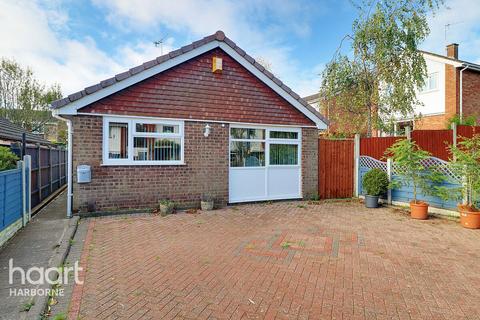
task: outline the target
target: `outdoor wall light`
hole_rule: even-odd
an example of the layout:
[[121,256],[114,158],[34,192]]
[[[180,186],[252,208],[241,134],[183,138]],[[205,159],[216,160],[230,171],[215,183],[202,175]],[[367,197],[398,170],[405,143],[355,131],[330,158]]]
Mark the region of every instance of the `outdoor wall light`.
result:
[[204,129],[204,136],[207,137],[210,135],[211,131],[211,126],[208,124],[207,123]]

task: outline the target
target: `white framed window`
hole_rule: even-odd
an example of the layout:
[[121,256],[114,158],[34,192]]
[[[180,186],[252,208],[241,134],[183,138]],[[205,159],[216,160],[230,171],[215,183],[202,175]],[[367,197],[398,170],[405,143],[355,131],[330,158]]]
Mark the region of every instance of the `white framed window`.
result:
[[114,117],[103,117],[103,165],[177,165],[184,164],[184,122],[180,121]]
[[230,168],[255,167],[290,166],[300,166],[301,148],[301,130],[294,128],[263,128],[243,126],[232,126],[230,129]]
[[429,74],[422,89],[421,90],[422,93],[424,93],[437,90],[438,88],[439,82],[438,80],[439,74],[438,72],[434,72]]

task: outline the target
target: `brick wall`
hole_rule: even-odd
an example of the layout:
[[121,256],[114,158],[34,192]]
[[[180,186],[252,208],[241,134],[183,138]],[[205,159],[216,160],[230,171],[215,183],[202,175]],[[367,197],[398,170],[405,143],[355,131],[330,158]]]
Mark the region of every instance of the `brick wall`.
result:
[[[204,122],[185,122],[185,165],[172,166],[102,166],[102,117],[94,116],[75,116],[73,120],[74,133],[73,146],[73,156],[74,182],[73,186],[74,198],[74,209],[86,212],[89,203],[94,204],[93,210],[97,211],[132,208],[143,208],[154,207],[160,199],[170,198],[183,207],[195,207],[199,205],[199,201],[203,190],[214,194],[219,205],[224,205],[228,200],[228,125],[222,128],[220,124],[212,124],[212,133],[207,139],[203,135]],[[80,164],[87,164],[92,166],[92,182],[88,184],[76,184],[76,167]]]
[[302,132],[302,189],[303,197],[307,197],[318,194],[318,130],[314,128],[303,128]]
[[475,72],[467,69],[463,73],[463,113],[464,117],[472,115],[477,118],[477,123],[480,123],[480,72]]
[[457,114],[459,113],[459,70],[453,66],[445,63],[445,113],[440,115],[424,116],[420,119],[415,122],[414,128],[418,130],[424,130],[447,129],[448,121]]
[[[197,207],[201,196],[204,191],[215,195],[217,200],[216,204],[221,207],[228,202],[228,162],[229,126],[209,123],[212,127],[212,134],[207,138],[203,137],[204,122],[185,122],[185,165],[171,166],[102,166],[102,117],[96,116],[76,116],[71,118],[73,122],[74,137],[73,142],[73,179],[74,209],[83,212],[88,211],[89,204],[94,211],[105,211],[118,209],[141,208],[150,208],[156,206],[160,199],[168,198],[175,201],[180,207]],[[318,192],[318,130],[314,128],[302,128],[302,187],[304,198]],[[92,182],[88,184],[76,184],[76,167],[81,164],[89,164],[92,169]]]

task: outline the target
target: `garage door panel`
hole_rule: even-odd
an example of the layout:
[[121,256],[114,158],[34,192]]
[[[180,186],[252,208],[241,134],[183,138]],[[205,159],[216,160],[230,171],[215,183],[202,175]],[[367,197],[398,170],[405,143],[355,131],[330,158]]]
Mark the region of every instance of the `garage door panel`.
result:
[[293,167],[269,167],[267,175],[268,175],[267,182],[268,180],[268,198],[295,198],[300,197],[300,167],[295,166]]
[[266,168],[243,168],[241,169],[230,169],[229,193],[230,197],[230,202],[238,202],[262,200],[266,199],[265,182]]

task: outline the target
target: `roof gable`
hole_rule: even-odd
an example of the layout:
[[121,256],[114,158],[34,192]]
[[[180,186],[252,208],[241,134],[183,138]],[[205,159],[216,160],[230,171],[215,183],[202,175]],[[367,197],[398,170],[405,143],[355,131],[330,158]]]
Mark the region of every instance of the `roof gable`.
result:
[[298,95],[239,47],[232,41],[226,37],[223,32],[219,31],[212,35],[152,60],[133,68],[126,72],[119,74],[114,77],[107,79],[95,85],[88,87],[65,98],[55,101],[51,104],[55,114],[62,115],[73,115],[77,114],[77,110],[108,96],[173,67],[211,50],[216,48],[220,48],[293,106],[314,122],[319,129],[326,129],[328,121]]

